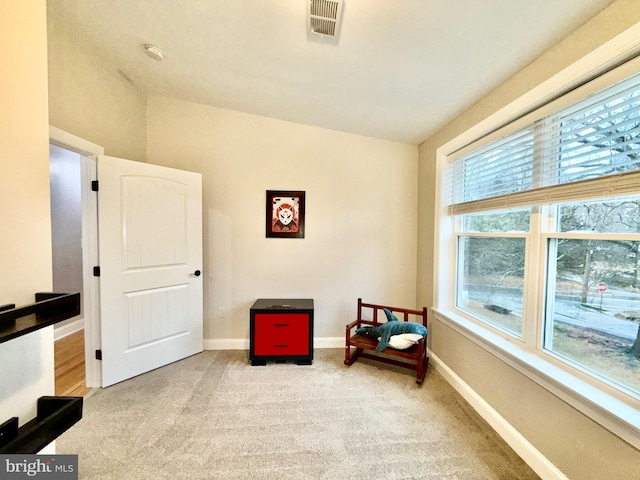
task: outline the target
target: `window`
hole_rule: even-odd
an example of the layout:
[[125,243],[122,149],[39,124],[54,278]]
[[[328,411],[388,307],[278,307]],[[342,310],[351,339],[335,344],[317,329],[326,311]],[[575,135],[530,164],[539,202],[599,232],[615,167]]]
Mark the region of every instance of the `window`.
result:
[[442,183],[448,213],[440,218],[450,235],[451,269],[454,273],[455,293],[445,307],[472,319],[484,328],[565,369],[636,405],[640,397],[640,73],[640,60],[613,71],[449,156]]
[[543,349],[585,369],[595,376],[638,395],[640,391],[640,212],[640,196],[585,203],[563,204],[557,207],[557,234],[548,236],[548,258]]
[[459,268],[457,278],[457,307],[517,337],[522,337],[522,320],[524,281],[525,234],[529,230],[530,209],[511,212],[504,212],[485,214],[472,214],[461,216],[462,231],[459,237],[458,248]]

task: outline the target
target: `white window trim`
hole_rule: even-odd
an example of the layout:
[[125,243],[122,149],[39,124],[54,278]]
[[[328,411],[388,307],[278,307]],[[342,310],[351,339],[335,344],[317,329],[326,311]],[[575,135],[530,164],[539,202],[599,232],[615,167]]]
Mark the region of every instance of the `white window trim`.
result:
[[[640,52],[640,22],[549,79],[436,150],[436,155],[434,275],[434,314],[441,321],[592,419],[636,448],[640,450],[640,410],[562,368],[542,354],[523,344],[498,333],[488,326],[449,309],[455,302],[451,295],[456,288],[454,249],[449,246],[455,239],[453,222],[441,221],[449,215],[442,199],[442,181],[444,169],[451,155],[478,139],[546,104],[553,99]],[[543,312],[536,312],[538,317]]]

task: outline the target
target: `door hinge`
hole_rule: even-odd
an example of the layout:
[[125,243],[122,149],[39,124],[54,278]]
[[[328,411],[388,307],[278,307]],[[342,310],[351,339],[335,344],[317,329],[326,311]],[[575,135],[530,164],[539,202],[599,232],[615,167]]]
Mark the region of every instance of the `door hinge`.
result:
[[95,356],[96,360],[102,360],[102,351],[103,350],[99,349],[95,351]]
[[91,182],[91,190],[96,192],[99,191],[99,184],[98,180],[94,180],[92,181]]
[[93,269],[93,276],[99,277],[101,273],[100,268],[100,266],[94,266]]

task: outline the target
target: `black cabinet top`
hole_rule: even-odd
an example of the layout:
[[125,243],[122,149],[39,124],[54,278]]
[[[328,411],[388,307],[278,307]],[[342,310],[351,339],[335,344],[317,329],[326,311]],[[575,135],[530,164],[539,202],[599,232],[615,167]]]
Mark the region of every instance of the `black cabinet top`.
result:
[[299,309],[310,310],[314,308],[313,299],[259,299],[252,305],[251,310],[274,310],[278,311],[283,310],[295,310]]

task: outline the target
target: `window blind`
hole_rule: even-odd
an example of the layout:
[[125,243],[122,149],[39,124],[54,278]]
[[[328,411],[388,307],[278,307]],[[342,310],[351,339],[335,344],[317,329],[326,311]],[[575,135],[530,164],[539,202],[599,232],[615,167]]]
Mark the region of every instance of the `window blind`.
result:
[[469,149],[450,164],[450,214],[458,214],[594,198],[640,193],[640,74],[636,73],[607,87],[544,115],[514,131],[474,149]]

